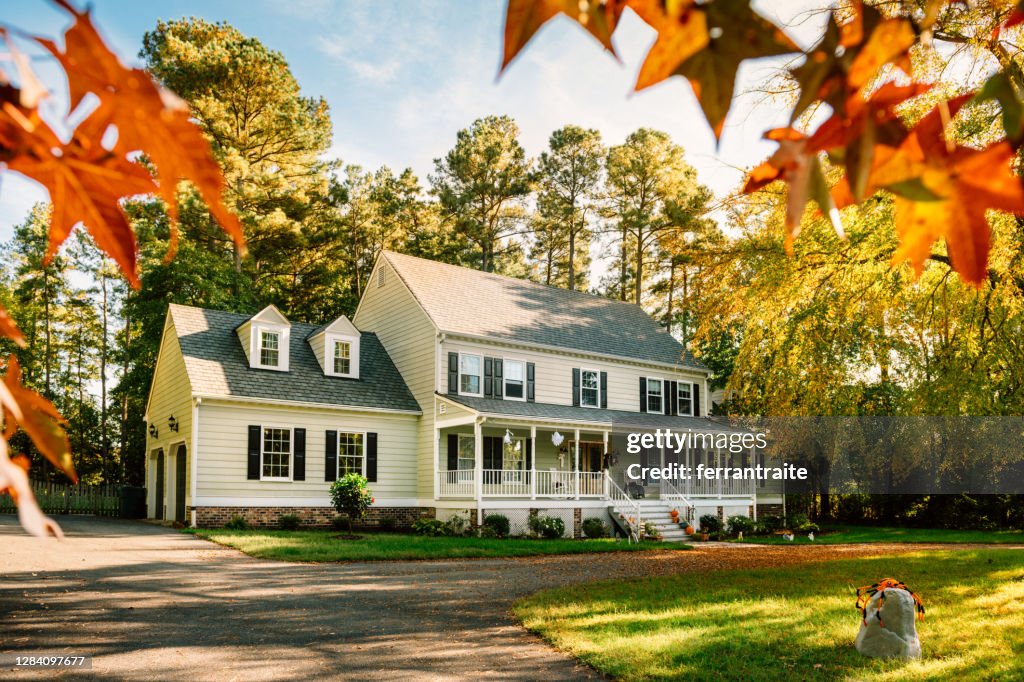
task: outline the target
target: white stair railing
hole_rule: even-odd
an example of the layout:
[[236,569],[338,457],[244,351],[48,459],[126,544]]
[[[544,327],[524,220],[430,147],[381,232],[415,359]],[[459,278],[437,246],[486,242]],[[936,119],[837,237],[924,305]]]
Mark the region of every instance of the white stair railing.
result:
[[666,501],[673,507],[684,507],[686,512],[686,521],[692,521],[694,506],[675,484],[668,480],[664,479],[660,481],[660,498]]
[[607,497],[615,512],[619,513],[629,531],[629,542],[639,542],[641,531],[644,527],[640,505],[616,484],[606,470],[605,479]]

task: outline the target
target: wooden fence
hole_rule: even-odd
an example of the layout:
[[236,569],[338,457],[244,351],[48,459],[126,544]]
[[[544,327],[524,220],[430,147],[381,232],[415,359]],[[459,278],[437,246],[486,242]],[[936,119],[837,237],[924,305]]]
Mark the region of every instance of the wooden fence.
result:
[[[119,486],[112,484],[92,486],[82,484],[56,483],[44,481],[31,481],[31,486],[37,501],[44,512],[51,515],[69,514],[105,516],[114,517],[119,515],[120,503]],[[6,494],[0,494],[0,512],[16,512],[16,507],[11,497]]]

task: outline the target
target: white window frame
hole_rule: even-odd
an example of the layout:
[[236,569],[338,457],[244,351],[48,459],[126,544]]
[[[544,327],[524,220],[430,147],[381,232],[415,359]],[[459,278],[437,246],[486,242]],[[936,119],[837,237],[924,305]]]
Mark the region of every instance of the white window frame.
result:
[[[260,480],[270,482],[292,482],[294,474],[294,458],[295,452],[294,427],[274,424],[264,424],[260,426],[261,430],[260,439]],[[264,462],[266,429],[284,430],[289,432],[288,477],[276,477],[264,476],[263,472]]]
[[[503,371],[502,376],[502,398],[506,400],[526,402],[527,398],[527,362],[519,358],[502,358]],[[522,397],[509,397],[507,390],[508,380],[508,372],[507,370],[509,362],[522,364]]]
[[659,409],[653,413],[664,414],[665,412],[665,402],[667,398],[664,388],[664,380],[656,377],[646,377],[646,392],[645,399],[646,403],[645,407],[647,412],[651,413],[650,403],[652,382],[658,386],[661,405]]
[[[251,367],[275,371],[289,371],[290,326],[253,322],[252,327],[250,351]],[[263,332],[270,333],[276,333],[278,337],[278,365],[266,365],[261,362],[262,336]]]
[[[360,371],[359,367],[360,347],[360,338],[351,335],[343,334],[326,334],[324,341],[324,367],[326,375],[347,378],[359,378]],[[337,342],[344,342],[350,344],[350,372],[346,374],[344,373],[338,373],[334,371],[334,349]]]
[[[483,397],[484,367],[484,359],[483,355],[475,353],[468,353],[458,352],[458,394],[461,395],[475,397]],[[462,367],[462,361],[463,357],[474,357],[478,360],[479,374],[477,374],[479,391],[475,393],[466,392],[462,390],[462,378],[463,374]],[[468,373],[466,376],[475,376]]]
[[[677,394],[676,398],[677,404],[677,411],[680,416],[693,416],[694,401],[693,398],[693,384],[689,380],[677,381]],[[688,396],[686,400],[689,404],[689,411],[685,414],[679,411],[678,407],[681,403],[682,398],[679,392],[685,388],[688,392]]]
[[[580,383],[578,400],[579,406],[591,409],[600,409],[601,401],[600,370],[587,368],[580,367]],[[589,372],[594,373],[596,381],[596,400],[594,405],[585,404],[583,399],[584,385],[584,375]]]
[[359,472],[364,478],[366,474],[367,436],[367,432],[363,430],[343,428],[339,427],[336,434],[335,439],[336,467],[336,479],[340,479],[342,475],[340,467],[342,457],[340,451],[340,440],[342,434],[357,434],[361,436],[362,440],[362,465]]

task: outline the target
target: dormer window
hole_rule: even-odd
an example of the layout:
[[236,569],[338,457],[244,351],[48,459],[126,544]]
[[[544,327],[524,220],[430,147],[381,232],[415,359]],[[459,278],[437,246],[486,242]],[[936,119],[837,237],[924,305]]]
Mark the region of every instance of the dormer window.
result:
[[344,340],[334,340],[333,365],[333,370],[335,374],[342,375],[349,375],[351,372],[351,342]]
[[353,379],[360,378],[360,346],[362,334],[344,315],[312,332],[307,338],[310,347],[325,375]]
[[238,326],[235,331],[245,351],[250,367],[258,369],[289,371],[289,351],[291,324],[275,306],[271,305]]
[[262,367],[271,368],[277,368],[280,363],[280,332],[274,331],[260,330],[260,356],[259,363]]

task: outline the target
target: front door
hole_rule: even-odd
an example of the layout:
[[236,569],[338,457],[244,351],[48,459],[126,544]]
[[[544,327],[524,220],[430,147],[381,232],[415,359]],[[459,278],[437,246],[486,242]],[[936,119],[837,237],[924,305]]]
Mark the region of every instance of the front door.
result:
[[187,457],[185,445],[180,445],[177,450],[176,460],[175,487],[175,512],[174,517],[176,521],[184,523],[185,519],[186,468]]
[[157,451],[156,460],[156,473],[155,494],[154,503],[155,507],[154,512],[154,518],[163,520],[165,504],[164,495],[165,479],[164,460],[164,451],[161,449]]

